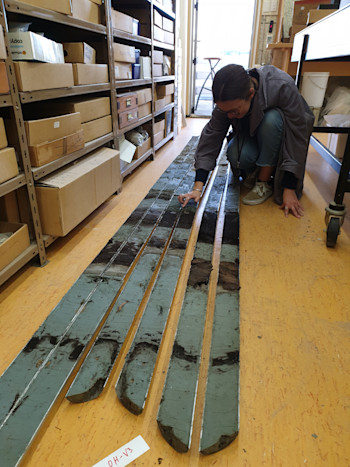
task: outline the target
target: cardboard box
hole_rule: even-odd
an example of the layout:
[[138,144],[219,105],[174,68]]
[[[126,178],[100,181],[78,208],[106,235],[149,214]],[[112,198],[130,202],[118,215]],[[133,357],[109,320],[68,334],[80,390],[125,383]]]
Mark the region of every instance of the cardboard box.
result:
[[164,42],[167,44],[174,45],[175,41],[175,38],[174,33],[166,31],[164,31]]
[[299,1],[295,1],[294,3],[294,7],[292,23],[293,24],[307,25],[308,13],[311,9],[316,9],[319,3],[320,4],[329,4],[331,0],[323,0],[311,1],[313,0],[306,1],[303,0]]
[[151,148],[151,138],[148,138],[141,146],[137,146],[133,158],[135,160],[139,159],[142,156]]
[[78,162],[40,180],[40,184],[36,185],[36,192],[40,217],[43,233],[55,236],[64,236],[76,226],[112,195],[120,186],[119,152],[109,148],[101,148]]
[[19,223],[20,221],[20,216],[18,203],[17,198],[17,189],[0,197],[0,221],[14,222]]
[[0,26],[0,60],[5,60],[7,59],[7,55],[5,43],[4,38],[3,29],[1,25]]
[[155,50],[153,52],[153,62],[156,64],[163,64],[163,51]]
[[138,103],[137,99],[137,95],[134,91],[133,93],[129,93],[121,94],[117,96],[117,107],[118,113],[120,113],[137,107]]
[[313,24],[314,23],[320,20],[337,11],[339,10],[335,9],[319,9],[321,10],[315,9],[310,9],[308,13],[307,25]]
[[290,39],[291,44],[294,40],[294,38],[295,34],[296,34],[307,27],[306,25],[301,25],[296,24],[292,25],[289,31]]
[[98,119],[87,122],[82,125],[84,133],[84,139],[85,143],[93,140],[112,132],[112,120],[111,115],[107,115]]
[[24,3],[32,5],[37,7],[46,9],[50,10],[69,15],[73,14],[72,13],[71,1],[69,0],[58,0],[60,1],[54,0],[20,0]]
[[153,64],[152,71],[153,69],[153,77],[159,77],[163,76],[163,65],[161,64]]
[[155,110],[156,112],[160,110],[165,107],[172,102],[172,95],[167,95],[162,98],[156,100],[155,103]]
[[128,79],[132,79],[132,65],[127,63],[115,62],[115,79],[121,79],[119,80]]
[[4,242],[0,244],[0,270],[4,269],[8,265],[20,255],[24,251],[30,246],[30,242],[29,238],[28,227],[26,224],[21,224],[5,222],[0,222],[0,232],[3,233],[8,232],[12,232],[12,235]]
[[68,87],[72,87],[74,84],[72,64],[55,64],[28,62],[15,62],[14,64],[18,87],[19,91],[32,91]]
[[64,63],[64,56],[62,44],[53,41],[47,38],[33,32],[23,32],[17,31],[8,33],[10,48],[13,60],[37,61],[49,63]]
[[64,59],[66,63],[74,63],[95,64],[96,62],[96,52],[94,48],[87,44],[83,42],[71,42],[69,43],[63,43]]
[[161,14],[155,9],[154,10],[154,25],[160,28],[163,28],[163,18]]
[[55,104],[55,108],[58,112],[62,114],[73,113],[79,112],[80,114],[81,123],[84,123],[93,120],[97,119],[110,114],[111,112],[110,97],[101,97],[99,98],[78,98],[71,101],[65,102],[60,102]]
[[0,184],[15,177],[19,174],[19,170],[17,162],[16,155],[14,148],[10,147],[5,148],[0,150]]
[[162,26],[163,30],[174,33],[174,21],[164,16]]
[[154,144],[155,146],[162,141],[163,138],[164,140],[164,130],[163,130],[159,132],[154,134]]
[[173,0],[163,0],[162,3],[163,7],[167,10],[171,11],[172,12],[174,11],[173,2]]
[[153,126],[153,131],[155,134],[165,130],[165,119],[161,119],[161,120],[156,121]]
[[102,5],[102,0],[89,0],[98,5]]
[[8,146],[8,144],[5,127],[3,118],[0,117],[0,149],[2,149]]
[[101,24],[101,11],[99,5],[89,0],[71,0],[72,4],[72,16],[78,19],[97,24]]
[[138,117],[141,118],[142,118],[152,113],[152,107],[151,102],[148,102],[139,106],[138,107]]
[[121,44],[117,43],[113,43],[114,60],[115,62],[136,63],[135,51],[135,47]]
[[170,83],[168,84],[157,84],[156,88],[156,92],[157,98],[162,98],[168,95],[174,94],[175,90],[175,86],[174,83]]
[[151,79],[151,58],[152,57],[142,56],[140,58],[140,75],[142,79]]
[[6,67],[5,62],[0,62],[0,94],[5,94],[9,93],[10,89],[9,88],[9,84],[8,80]]
[[133,18],[130,16],[116,10],[112,9],[111,11],[112,23],[112,27],[128,33],[133,34]]
[[153,31],[153,36],[154,40],[161,42],[164,42],[164,31],[160,27],[154,26]]
[[124,128],[132,124],[136,121],[138,120],[138,112],[137,108],[135,108],[118,114],[118,118],[119,126],[120,129]]
[[152,92],[151,88],[143,88],[141,89],[136,91],[137,99],[138,104],[139,106],[152,101]]
[[75,85],[82,85],[104,83],[108,83],[109,79],[108,74],[108,65],[104,64],[89,64],[76,63],[72,64],[73,68],[74,82]]
[[34,146],[38,144],[50,141],[53,141],[76,132],[81,129],[80,113],[74,113],[41,119],[25,121],[25,128],[29,147],[30,146]]
[[77,132],[50,142],[46,142],[33,146],[29,146],[29,153],[32,167],[39,167],[55,160],[59,159],[59,158],[72,153],[84,147],[84,134],[82,129]]
[[330,151],[339,159],[343,159],[345,149],[348,137],[348,135],[346,134],[338,134],[330,133],[328,136],[328,141],[327,145]]

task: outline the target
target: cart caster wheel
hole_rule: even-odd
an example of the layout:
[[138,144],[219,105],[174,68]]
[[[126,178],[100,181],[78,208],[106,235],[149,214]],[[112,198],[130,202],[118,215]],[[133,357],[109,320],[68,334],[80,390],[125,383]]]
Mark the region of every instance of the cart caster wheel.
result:
[[335,247],[337,240],[337,238],[340,232],[340,219],[334,217],[330,219],[327,229],[327,247]]

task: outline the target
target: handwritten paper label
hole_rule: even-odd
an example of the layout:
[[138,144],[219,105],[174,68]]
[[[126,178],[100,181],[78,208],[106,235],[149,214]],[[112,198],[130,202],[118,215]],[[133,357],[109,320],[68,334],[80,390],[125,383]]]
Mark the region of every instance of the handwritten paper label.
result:
[[134,439],[105,458],[92,467],[122,467],[126,466],[132,462],[139,457],[148,450],[150,449],[149,447],[140,434]]

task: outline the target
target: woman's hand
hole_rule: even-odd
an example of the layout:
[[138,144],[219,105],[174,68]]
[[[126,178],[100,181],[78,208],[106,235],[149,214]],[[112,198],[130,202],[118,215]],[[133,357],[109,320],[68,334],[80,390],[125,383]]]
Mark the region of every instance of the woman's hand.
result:
[[304,215],[304,211],[303,208],[299,202],[299,201],[294,190],[292,189],[285,188],[283,194],[283,202],[279,209],[284,209],[285,217],[288,217],[289,212],[291,212],[296,218],[300,218]]
[[201,191],[195,190],[192,191],[188,193],[182,194],[181,193],[178,197],[179,202],[181,203],[182,207],[185,207],[192,198],[197,204],[199,202],[201,195]]

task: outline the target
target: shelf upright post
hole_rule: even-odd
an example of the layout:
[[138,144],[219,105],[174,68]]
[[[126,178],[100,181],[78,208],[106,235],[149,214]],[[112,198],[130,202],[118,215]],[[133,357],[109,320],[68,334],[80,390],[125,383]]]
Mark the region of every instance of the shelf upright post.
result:
[[24,125],[24,121],[14,68],[10,48],[8,37],[8,28],[4,0],[1,0],[0,7],[0,22],[3,28],[4,34],[4,38],[8,57],[6,61],[6,66],[10,89],[18,137],[20,146],[21,156],[31,210],[39,256],[41,265],[44,265],[47,261],[38,208],[29,154],[27,139]]
[[177,15],[176,0],[173,0],[173,6],[175,15],[174,24],[174,58],[172,66],[173,67],[175,88],[174,91],[174,103],[173,120],[173,124],[174,140],[178,133],[178,87],[179,89],[178,82],[178,78],[179,74],[178,69],[180,61],[178,58],[177,27],[176,21]]
[[[113,135],[114,145],[115,149],[119,150],[118,131],[118,124],[117,101],[116,83],[115,76],[114,56],[113,45],[114,39],[111,12],[112,7],[111,0],[105,0],[105,15],[107,34],[108,59],[109,75],[110,87],[111,103],[112,121]],[[119,171],[120,182],[121,184],[121,175]]]
[[154,72],[153,68],[154,60],[154,9],[153,0],[150,0],[150,9],[151,9],[150,13],[151,41],[151,77],[152,99],[152,134],[151,138],[152,150],[152,160],[156,159],[155,158],[155,152],[154,135],[155,113],[155,102],[156,86],[154,78]]

